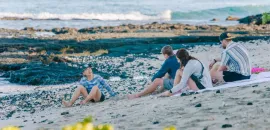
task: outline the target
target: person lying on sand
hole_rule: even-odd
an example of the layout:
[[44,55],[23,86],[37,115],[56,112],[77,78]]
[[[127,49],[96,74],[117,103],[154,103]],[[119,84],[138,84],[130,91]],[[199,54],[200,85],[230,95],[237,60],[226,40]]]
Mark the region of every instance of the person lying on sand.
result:
[[102,102],[105,100],[105,96],[103,92],[101,91],[104,91],[104,88],[108,91],[111,96],[115,96],[116,95],[112,90],[110,87],[101,76],[93,74],[91,65],[87,65],[89,66],[83,71],[83,75],[84,77],[80,80],[80,84],[76,89],[72,97],[71,101],[68,102],[63,100],[62,102],[64,106],[68,107],[72,106],[79,97],[81,95],[83,95],[84,99],[80,104],[85,104],[90,101],[93,102]]
[[[247,79],[250,79],[251,73],[251,65],[250,58],[248,52],[248,51],[245,46],[239,43],[235,43],[231,40],[235,37],[232,37],[230,33],[225,32],[220,35],[219,39],[223,48],[225,49],[222,53],[221,59],[214,59],[212,63],[210,64],[209,68],[211,69],[210,73],[211,73],[212,80],[215,82],[230,82]],[[219,64],[216,62],[220,62]]]
[[[174,79],[177,70],[180,66],[180,65],[177,60],[175,54],[174,56],[173,50],[171,46],[167,45],[168,46],[164,46],[161,50],[161,52],[165,58],[166,59],[163,64],[159,71],[154,75],[151,81],[153,82],[145,89],[141,92],[136,94],[128,95],[128,99],[132,99],[147,95],[154,92],[160,85],[160,90],[159,88],[158,92],[162,92],[165,89],[169,90],[173,87],[174,81],[173,77]],[[165,73],[168,73],[169,77],[163,77],[167,74]]]
[[161,94],[161,96],[172,96],[172,95],[177,93],[181,93],[187,90],[191,90],[195,91],[211,87],[213,87],[209,71],[199,60],[189,55],[188,51],[184,49],[179,49],[176,54],[177,58],[180,62],[183,67],[178,69],[178,70],[176,74],[175,81],[173,82],[178,82],[178,84],[174,85],[172,89]]

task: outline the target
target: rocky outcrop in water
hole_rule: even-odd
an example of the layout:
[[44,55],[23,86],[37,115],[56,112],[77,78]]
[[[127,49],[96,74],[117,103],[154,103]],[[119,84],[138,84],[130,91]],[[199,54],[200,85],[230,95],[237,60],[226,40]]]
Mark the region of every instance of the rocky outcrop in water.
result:
[[266,24],[270,24],[270,17],[264,19],[268,20],[265,22],[267,23],[263,23],[263,15],[266,15],[264,16],[268,15],[269,17],[270,13],[264,13],[266,14],[261,14],[248,16],[240,19],[239,20],[240,23],[248,24],[259,25]]

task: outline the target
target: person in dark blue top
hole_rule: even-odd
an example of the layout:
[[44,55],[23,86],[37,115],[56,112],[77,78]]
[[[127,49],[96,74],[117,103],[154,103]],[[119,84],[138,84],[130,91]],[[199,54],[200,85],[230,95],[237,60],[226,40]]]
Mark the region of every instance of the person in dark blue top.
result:
[[152,82],[148,87],[141,92],[136,94],[128,95],[128,99],[132,99],[147,95],[154,92],[160,85],[160,90],[159,88],[158,92],[162,92],[164,89],[169,90],[173,88],[174,84],[174,79],[177,71],[180,67],[180,65],[176,57],[173,52],[173,50],[171,46],[167,45],[162,48],[161,52],[165,58],[166,59],[163,64],[159,71],[153,76],[151,80]]

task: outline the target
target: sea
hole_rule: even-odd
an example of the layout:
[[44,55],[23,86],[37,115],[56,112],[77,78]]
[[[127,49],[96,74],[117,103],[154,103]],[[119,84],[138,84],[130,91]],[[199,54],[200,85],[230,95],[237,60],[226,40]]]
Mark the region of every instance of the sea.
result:
[[[0,20],[0,28],[18,29],[22,29],[25,27],[31,27],[45,29],[49,29],[59,27],[68,27],[83,28],[97,26],[115,26],[125,24],[145,24],[154,22],[167,23],[182,23],[199,25],[203,24],[224,25],[234,25],[239,23],[237,22],[233,21],[225,21],[226,17],[231,16],[240,17],[244,17],[249,15],[253,15],[270,11],[270,0],[192,0],[0,0],[0,18],[7,17],[27,18],[31,18],[31,20]],[[219,19],[216,23],[210,20],[214,18]]]

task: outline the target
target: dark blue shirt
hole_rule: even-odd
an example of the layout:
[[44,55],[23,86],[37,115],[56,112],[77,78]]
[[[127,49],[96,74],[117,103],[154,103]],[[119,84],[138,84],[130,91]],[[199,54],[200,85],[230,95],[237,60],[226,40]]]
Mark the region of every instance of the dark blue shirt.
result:
[[174,79],[176,74],[176,71],[180,68],[180,64],[177,60],[176,56],[174,55],[172,56],[171,56],[167,59],[165,61],[159,71],[153,76],[152,81],[153,82],[156,78],[160,78],[164,77],[166,73],[168,73],[170,77]]

